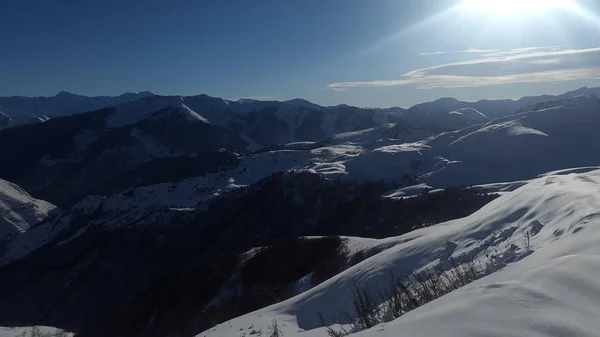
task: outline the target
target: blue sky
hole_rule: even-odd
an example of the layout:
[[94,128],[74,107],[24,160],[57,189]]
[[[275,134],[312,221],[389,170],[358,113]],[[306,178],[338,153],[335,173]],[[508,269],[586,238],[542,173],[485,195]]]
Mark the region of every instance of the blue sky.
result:
[[282,100],[300,97],[323,105],[346,104],[362,106],[406,106],[447,96],[465,100],[513,98],[544,93],[558,93],[584,86],[600,86],[600,41],[600,6],[593,0],[577,0],[577,11],[560,8],[530,8],[525,12],[496,13],[464,6],[460,0],[358,0],[152,1],[1,0],[0,8],[0,95],[51,96],[62,90],[85,95],[110,95],[148,90],[158,94],[190,95],[203,93],[233,99],[245,97]]

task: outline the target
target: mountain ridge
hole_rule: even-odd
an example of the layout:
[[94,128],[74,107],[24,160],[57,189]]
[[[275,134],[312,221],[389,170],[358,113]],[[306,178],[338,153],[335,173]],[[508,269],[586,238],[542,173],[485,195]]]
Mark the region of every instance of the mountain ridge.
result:
[[[583,87],[562,94],[554,95],[525,96],[518,99],[483,99],[476,101],[463,101],[450,97],[444,97],[433,101],[416,104],[407,109],[396,106],[385,108],[359,107],[342,104],[331,106],[325,106],[313,103],[305,99],[297,98],[282,101],[274,100],[261,101],[261,100],[241,98],[237,100],[229,100],[202,94],[180,97],[195,97],[206,100],[220,101],[224,104],[236,103],[242,105],[262,105],[277,104],[298,107],[302,107],[320,110],[325,110],[339,108],[353,108],[358,109],[401,112],[406,111],[418,111],[427,110],[435,106],[439,109],[446,109],[459,106],[453,110],[460,108],[472,108],[477,109],[490,104],[502,104],[502,108],[512,109],[515,105],[521,107],[549,100],[561,99],[584,94],[600,94],[600,87]],[[92,109],[85,105],[75,110],[71,107],[66,111],[46,112],[46,114],[57,114],[61,115],[86,112],[116,105],[130,101],[152,96],[173,97],[179,96],[157,95],[148,91],[144,91],[137,93],[126,93],[116,96],[89,96],[74,94],[66,91],[62,91],[53,96],[28,97],[24,96],[16,96],[0,97],[0,112],[3,107],[12,114],[15,109],[5,102],[10,99],[17,99],[21,101],[32,100],[46,100],[58,98],[74,98],[80,100],[99,100],[106,99],[111,101],[100,106],[96,103],[96,108]],[[22,111],[19,113],[39,114],[39,111]],[[495,117],[497,113],[490,114]]]
[[[393,239],[418,252],[420,240],[434,240],[426,255],[435,256],[448,237],[422,236],[434,230],[412,230],[472,212],[493,197],[478,194],[488,189],[508,194],[534,180],[534,187],[558,180],[553,176],[575,174],[572,168],[600,165],[596,155],[600,148],[595,136],[600,126],[600,101],[587,88],[555,97],[527,98],[517,111],[496,107],[483,111],[473,107],[455,107],[458,100],[446,99],[421,106],[411,112],[341,106],[317,108],[300,99],[289,102],[234,102],[208,96],[151,96],[102,109],[0,131],[0,177],[17,183],[33,195],[57,204],[66,210],[14,238],[0,249],[0,312],[1,324],[54,324],[87,332],[87,336],[103,336],[100,329],[122,324],[114,336],[131,334],[157,322],[153,331],[159,337],[163,328],[190,336],[205,329],[211,323],[204,306],[229,291],[219,288],[231,274],[217,272],[239,257],[226,254],[240,250],[246,253],[290,236],[344,234],[375,235],[384,227],[396,234],[411,231],[406,237]],[[454,220],[472,228],[500,226],[487,220],[522,218],[495,211],[489,218],[489,205],[481,223]],[[314,329],[315,325],[315,302],[306,302],[306,315],[297,314],[297,328]],[[400,252],[395,249],[348,270],[368,270],[371,262]],[[435,122],[443,115],[457,119],[444,119],[451,131],[441,132]],[[472,195],[476,201],[460,207],[449,207],[454,202],[464,202]],[[413,218],[416,207],[410,202],[429,199]],[[465,249],[480,243],[460,237]],[[301,292],[310,289],[299,280],[292,280]],[[43,299],[20,304],[26,296]],[[410,113],[427,115],[429,119],[418,120]],[[430,129],[412,127],[415,122],[422,122]],[[151,310],[137,310],[144,302]],[[250,140],[261,149],[252,151]],[[443,231],[451,227],[446,224],[437,227]],[[483,102],[483,107],[502,103]],[[539,153],[551,153],[550,157],[539,157]],[[341,294],[337,288],[323,290]],[[397,263],[394,258],[380,265]],[[456,188],[477,185],[465,191]],[[527,195],[536,201],[540,195]],[[278,301],[269,297],[267,304]]]
[[[397,105],[386,107],[352,106],[364,109],[403,109],[407,110],[416,106],[423,104],[446,102],[456,102],[469,104],[483,102],[496,102],[513,101],[513,102],[533,100],[540,98],[549,99],[561,99],[566,97],[575,96],[586,94],[598,94],[600,87],[592,87],[584,86],[559,94],[552,95],[547,94],[524,96],[515,99],[511,98],[490,99],[484,98],[474,101],[465,101],[457,99],[453,97],[441,97],[433,101],[418,103],[407,108],[403,108]],[[219,96],[211,96],[207,94],[187,95],[166,95],[156,94],[149,91],[131,92],[126,92],[119,95],[105,95],[91,96],[78,94],[67,91],[61,91],[52,96],[24,96],[20,95],[4,96],[0,96],[0,99],[11,98],[20,98],[24,99],[33,98],[51,98],[61,95],[90,98],[121,97],[136,97],[141,98],[151,96],[182,96],[186,97],[203,96],[211,98],[219,99]],[[268,102],[287,103],[300,102],[303,104],[308,104],[324,108],[342,106],[351,106],[345,103],[341,103],[334,105],[323,105],[311,102],[303,98],[294,98],[286,100],[262,100],[244,97],[237,99],[228,99],[220,98],[225,101],[232,102],[248,103],[261,102]]]

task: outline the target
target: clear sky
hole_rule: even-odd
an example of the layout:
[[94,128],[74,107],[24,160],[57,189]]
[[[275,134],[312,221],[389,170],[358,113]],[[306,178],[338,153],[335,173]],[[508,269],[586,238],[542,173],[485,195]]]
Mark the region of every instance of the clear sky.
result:
[[516,98],[527,95],[562,92],[584,86],[600,86],[600,45],[600,7],[595,0],[405,0],[173,0],[167,1],[143,0],[0,0],[0,95],[51,96],[62,90],[85,95],[110,95],[148,90],[158,94],[190,95],[203,93],[226,98],[290,99],[300,97],[323,105],[348,104],[362,106],[406,106],[447,96],[465,100],[488,98]]

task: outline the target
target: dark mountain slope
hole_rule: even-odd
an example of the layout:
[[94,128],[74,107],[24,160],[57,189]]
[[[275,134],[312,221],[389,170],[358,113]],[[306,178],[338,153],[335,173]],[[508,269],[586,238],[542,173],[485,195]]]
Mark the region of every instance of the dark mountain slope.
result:
[[[495,197],[472,191],[450,191],[433,197],[425,196],[408,200],[390,200],[379,197],[385,185],[374,183],[361,184],[327,180],[315,174],[290,172],[273,175],[250,187],[242,189],[214,201],[205,210],[185,211],[157,208],[118,227],[113,226],[101,207],[72,209],[54,220],[53,228],[60,228],[59,221],[68,223],[50,242],[28,256],[0,268],[0,325],[46,324],[82,332],[89,336],[130,336],[142,324],[159,336],[166,331],[185,330],[188,337],[215,322],[205,317],[198,320],[207,303],[215,296],[223,279],[228,279],[235,257],[251,248],[301,236],[349,233],[366,236],[404,233],[422,225],[469,214]],[[258,304],[244,297],[245,304],[237,309],[220,307],[218,312],[230,312],[229,316],[258,308]],[[213,281],[190,283],[184,280],[202,275],[220,275]],[[170,312],[181,312],[180,320],[173,321]],[[141,303],[155,303],[154,308],[136,307]],[[279,291],[274,298],[281,298],[286,287],[282,285]]]
[[0,132],[0,177],[17,183],[34,195],[48,200],[62,207],[67,207],[88,195],[95,194],[107,195],[134,186],[174,181],[191,176],[197,176],[237,166],[237,152],[243,152],[248,144],[230,131],[217,127],[200,120],[191,120],[187,109],[180,106],[176,106],[147,112],[151,115],[135,123],[117,127],[107,125],[106,119],[116,111],[113,107],[89,113],[53,119],[44,123],[7,129]]

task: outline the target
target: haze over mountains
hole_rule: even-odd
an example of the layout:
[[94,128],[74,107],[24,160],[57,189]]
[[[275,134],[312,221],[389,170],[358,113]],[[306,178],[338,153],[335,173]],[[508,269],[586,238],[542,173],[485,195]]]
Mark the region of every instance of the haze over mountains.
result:
[[[518,289],[528,301],[564,301],[560,271],[541,269],[527,278],[553,277],[541,298],[525,287],[525,277],[512,277],[534,266],[561,264],[555,257],[594,252],[591,238],[580,248],[576,234],[583,229],[595,237],[597,185],[600,145],[596,131],[600,129],[600,88],[583,88],[557,96],[526,97],[518,100],[463,102],[447,98],[406,108],[373,109],[345,106],[322,107],[300,99],[282,102],[247,100],[232,101],[208,96],[160,96],[146,93],[90,98],[64,93],[48,98],[0,98],[0,109],[10,121],[0,132],[0,236],[0,326],[49,325],[76,332],[78,336],[241,336],[266,334],[273,319],[279,321],[286,336],[314,336],[328,334],[316,319],[321,311],[329,319],[341,311],[352,311],[352,283],[385,285],[390,271],[405,273],[441,263],[440,253],[447,259],[465,254],[480,259],[492,249],[502,250],[502,268],[490,276],[501,282],[519,279],[517,286],[487,286],[483,283],[459,290],[466,299],[481,293],[510,300],[509,289]],[[451,316],[458,335],[477,330],[463,322],[468,309],[457,309],[443,297],[441,310],[416,309],[444,320]],[[430,336],[438,330],[426,328],[417,314],[395,320],[392,326],[407,326],[412,335]],[[488,322],[493,318],[481,312],[487,301],[463,301]],[[579,271],[595,264],[584,257],[575,257]],[[208,330],[211,326],[264,307],[268,307]],[[37,123],[22,122],[26,116],[42,117]],[[595,323],[586,322],[585,329],[590,332]],[[306,241],[308,235],[322,238]],[[577,280],[588,283],[587,275]]]
[[134,100],[153,95],[151,92],[130,93],[126,93],[116,97],[108,96],[88,97],[61,91],[57,95],[50,97],[24,97],[18,96],[4,97],[0,97],[0,112],[11,119],[11,125],[17,125],[30,123],[36,120],[40,117],[55,117],[64,116],[101,109],[107,107],[114,106],[129,101]]

